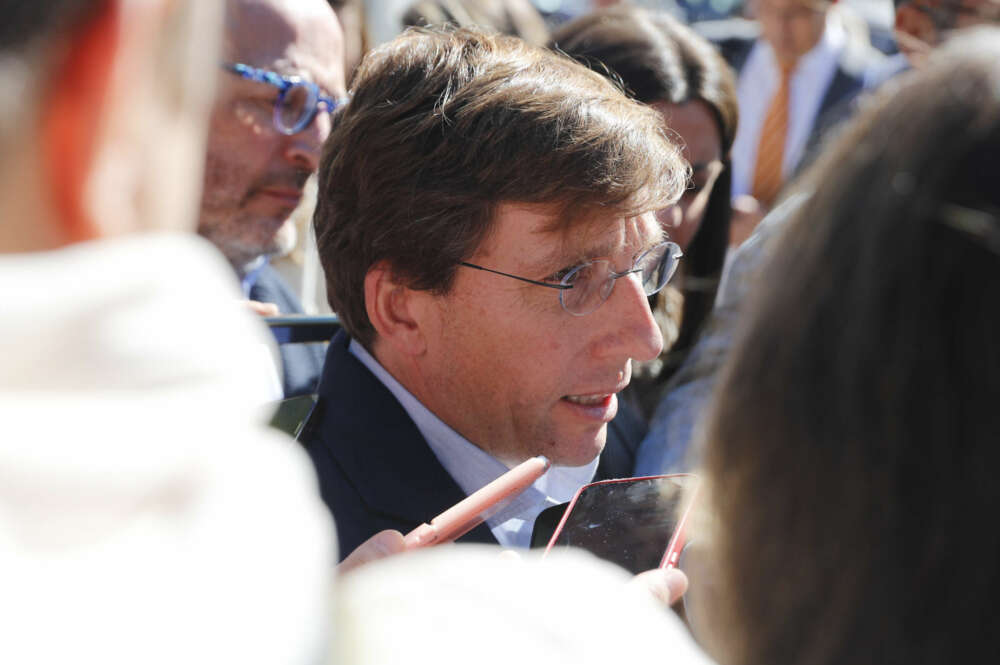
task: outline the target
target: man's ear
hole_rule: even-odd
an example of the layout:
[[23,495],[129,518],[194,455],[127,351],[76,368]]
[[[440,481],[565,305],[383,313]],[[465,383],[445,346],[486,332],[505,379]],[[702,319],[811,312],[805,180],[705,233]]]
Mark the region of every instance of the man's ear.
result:
[[52,66],[42,107],[41,129],[42,155],[54,206],[67,243],[89,240],[99,236],[98,228],[88,214],[85,200],[87,185],[97,148],[105,102],[117,55],[120,13],[119,0],[100,0],[85,22],[70,31],[65,40],[65,47]]
[[397,280],[388,262],[382,261],[371,267],[365,277],[364,286],[365,303],[368,316],[381,342],[408,356],[418,356],[426,350],[426,343],[422,312],[422,301],[428,296],[424,292],[414,290]]

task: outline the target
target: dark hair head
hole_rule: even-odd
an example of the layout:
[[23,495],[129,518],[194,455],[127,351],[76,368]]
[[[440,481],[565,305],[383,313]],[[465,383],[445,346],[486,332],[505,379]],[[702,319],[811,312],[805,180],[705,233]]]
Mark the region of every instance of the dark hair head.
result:
[[363,284],[369,268],[385,260],[399,279],[414,289],[448,292],[458,263],[473,254],[491,228],[499,203],[551,204],[566,227],[603,215],[632,216],[668,205],[680,195],[688,174],[678,149],[667,136],[657,113],[630,100],[604,78],[566,58],[510,37],[466,29],[413,29],[369,53],[357,72],[352,100],[339,117],[325,147],[319,174],[318,202],[314,221],[331,304],[352,336],[369,346],[375,334],[366,313]]
[[709,42],[665,12],[655,12],[625,5],[596,11],[565,24],[553,33],[551,42],[554,47],[597,69],[601,69],[620,79],[628,93],[637,100],[646,104],[662,101],[679,104],[695,100],[704,102],[711,110],[718,124],[723,154],[728,154],[735,137],[738,118],[738,105],[733,72]]
[[738,108],[735,80],[732,70],[709,42],[665,12],[655,12],[628,6],[617,6],[588,14],[561,26],[553,35],[552,46],[622,82],[626,92],[645,105],[661,101],[677,104],[699,101],[705,104],[715,119],[725,166],[714,188],[701,224],[685,253],[682,265],[688,288],[685,293],[681,328],[658,382],[665,381],[681,362],[707,318],[713,305],[729,239],[731,180],[729,153],[737,130]]
[[722,378],[708,422],[706,462],[720,527],[718,552],[728,593],[725,662],[732,665],[775,663],[917,663],[994,662],[1000,654],[995,608],[1000,592],[1000,532],[995,526],[999,506],[1000,430],[1000,255],[990,239],[1000,237],[1000,33],[995,28],[932,57],[928,70],[907,77],[866,110],[806,177],[814,190],[775,247],[758,296]]

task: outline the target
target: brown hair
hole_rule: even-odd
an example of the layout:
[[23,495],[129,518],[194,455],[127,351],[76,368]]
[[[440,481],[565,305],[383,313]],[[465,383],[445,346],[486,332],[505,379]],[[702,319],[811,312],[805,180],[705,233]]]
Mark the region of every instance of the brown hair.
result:
[[1000,594],[1000,534],[995,525],[1000,500],[997,396],[1000,389],[1000,195],[1000,31],[993,29],[955,51],[934,54],[927,70],[912,74],[867,110],[805,179],[814,192],[795,214],[774,250],[744,332],[737,339],[708,417],[706,463],[719,524],[717,551],[726,599],[718,618],[725,665],[996,662],[1000,654],[995,605]]
[[387,261],[397,277],[413,289],[448,292],[458,263],[472,254],[491,229],[498,204],[505,202],[554,205],[563,229],[601,213],[629,217],[665,206],[680,195],[688,174],[678,148],[670,141],[656,112],[628,99],[607,80],[570,60],[515,38],[467,29],[413,29],[370,53],[357,72],[352,100],[340,116],[325,146],[319,173],[319,193],[314,222],[331,305],[352,337],[369,347],[375,334],[366,312],[363,285],[367,272],[376,262]]
[[[646,105],[661,101],[677,104],[702,101],[714,117],[720,139],[723,169],[710,196],[703,220],[686,251],[681,266],[684,273],[684,300],[679,333],[672,347],[663,354],[663,369],[651,381],[639,375],[634,377],[634,386],[640,390],[644,408],[651,411],[662,386],[680,365],[712,310],[728,246],[731,211],[731,169],[729,155],[738,124],[738,105],[734,73],[709,42],[665,12],[655,12],[621,4],[588,14],[560,27],[553,35],[552,46],[622,82],[627,93]],[[665,298],[666,291],[653,297],[659,300]],[[642,391],[642,383],[651,384]]]

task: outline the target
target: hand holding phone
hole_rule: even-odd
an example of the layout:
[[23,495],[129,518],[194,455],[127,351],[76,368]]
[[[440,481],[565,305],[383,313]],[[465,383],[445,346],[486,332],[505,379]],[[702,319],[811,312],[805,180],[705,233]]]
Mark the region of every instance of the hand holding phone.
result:
[[439,515],[427,523],[421,525],[405,536],[406,548],[410,549],[450,542],[460,537],[477,526],[499,509],[501,505],[527,489],[549,469],[551,463],[543,455],[525,461]]
[[[636,574],[656,568],[674,568],[686,541],[686,524],[698,491],[700,480],[692,474],[669,475],[601,481],[587,485],[580,489],[566,508],[545,550],[546,554],[558,547],[574,546],[586,549],[600,558],[613,562]],[[545,526],[541,515],[542,523],[536,522],[536,530]]]

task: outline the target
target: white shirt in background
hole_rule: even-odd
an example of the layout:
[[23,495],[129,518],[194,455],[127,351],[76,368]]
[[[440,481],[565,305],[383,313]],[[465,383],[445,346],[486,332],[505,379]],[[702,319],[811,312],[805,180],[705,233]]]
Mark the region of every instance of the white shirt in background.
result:
[[[835,74],[843,52],[847,45],[847,34],[835,12],[831,10],[827,14],[824,32],[818,44],[798,61],[790,81],[788,126],[781,174],[786,178],[794,172],[805,152],[824,97]],[[780,72],[772,47],[761,37],[756,42],[739,74],[737,90],[740,113],[739,124],[732,150],[733,183],[732,196],[751,194],[752,190],[761,130],[772,99],[780,84]]]

